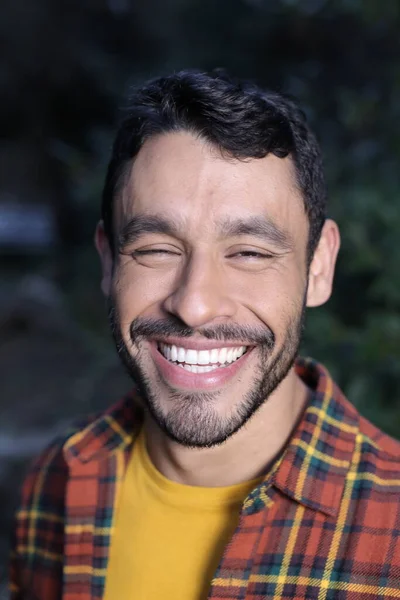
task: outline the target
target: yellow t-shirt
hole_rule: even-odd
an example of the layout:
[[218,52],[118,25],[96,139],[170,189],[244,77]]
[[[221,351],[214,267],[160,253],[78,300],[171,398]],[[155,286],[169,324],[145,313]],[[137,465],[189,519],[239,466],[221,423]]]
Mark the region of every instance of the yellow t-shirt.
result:
[[241,503],[262,478],[227,487],[208,488],[185,485],[170,481],[155,468],[147,452],[143,433],[134,446],[122,487],[118,510],[116,516],[116,526],[111,546],[105,594],[105,600],[200,600],[207,598],[209,587],[225,547],[237,525]]

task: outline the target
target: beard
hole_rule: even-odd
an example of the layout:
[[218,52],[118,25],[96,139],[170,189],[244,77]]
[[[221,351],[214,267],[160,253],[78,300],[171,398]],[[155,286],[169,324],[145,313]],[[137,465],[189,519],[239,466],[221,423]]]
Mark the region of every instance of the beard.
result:
[[138,318],[133,321],[129,329],[129,338],[136,355],[133,356],[123,338],[121,328],[121,322],[113,299],[109,297],[109,319],[118,354],[126,370],[140,391],[147,409],[157,426],[171,439],[186,447],[195,448],[209,448],[223,443],[245,425],[270,396],[287,375],[293,365],[298,353],[305,320],[305,294],[302,303],[287,325],[285,336],[280,348],[276,349],[276,340],[273,331],[267,326],[257,328],[235,325],[223,325],[196,330],[197,333],[208,339],[231,342],[238,341],[242,346],[247,341],[249,345],[255,345],[259,356],[253,380],[248,391],[239,399],[234,402],[229,413],[224,415],[219,414],[217,407],[222,391],[208,392],[187,392],[169,387],[167,394],[161,391],[163,383],[156,369],[151,375],[146,370],[146,365],[152,360],[143,348],[143,340],[170,336],[188,338],[194,335],[195,330],[186,326],[176,317],[171,316],[167,319],[158,320]]

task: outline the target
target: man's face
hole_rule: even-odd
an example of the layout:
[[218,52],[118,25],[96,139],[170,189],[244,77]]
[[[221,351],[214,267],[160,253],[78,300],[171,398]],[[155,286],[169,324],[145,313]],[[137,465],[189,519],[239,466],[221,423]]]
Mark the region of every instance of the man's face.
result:
[[297,353],[303,320],[307,283],[306,251],[308,236],[308,223],[301,195],[296,187],[292,161],[269,155],[262,159],[237,160],[223,156],[212,146],[188,133],[181,132],[155,137],[146,142],[136,158],[120,198],[115,200],[115,253],[112,277],[106,290],[109,295],[111,321],[121,358],[141,389],[151,415],[168,436],[182,444],[194,447],[210,446],[223,442],[246,422],[287,375]]

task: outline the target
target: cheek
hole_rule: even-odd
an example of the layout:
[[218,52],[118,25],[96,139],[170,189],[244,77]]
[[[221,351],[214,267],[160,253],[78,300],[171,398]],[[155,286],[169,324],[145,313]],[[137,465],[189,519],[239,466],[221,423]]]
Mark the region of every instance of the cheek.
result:
[[113,281],[113,293],[114,301],[118,309],[121,320],[130,324],[136,317],[156,316],[158,309],[171,286],[170,277],[160,275],[160,273],[153,269],[146,269],[132,263],[126,262],[121,264],[116,268]]
[[239,301],[248,313],[250,312],[257,320],[271,329],[276,337],[277,344],[284,340],[287,330],[293,323],[299,319],[302,313],[305,294],[306,292],[306,284],[304,277],[300,277],[296,274],[282,276],[282,272],[273,276],[270,272],[268,277],[261,276],[254,278],[253,282],[245,288],[240,291],[240,297]]

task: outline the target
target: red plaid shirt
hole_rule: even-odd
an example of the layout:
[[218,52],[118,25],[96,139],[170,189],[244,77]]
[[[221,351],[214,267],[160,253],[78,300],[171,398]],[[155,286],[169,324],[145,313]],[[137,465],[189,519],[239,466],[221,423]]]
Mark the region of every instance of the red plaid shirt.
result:
[[[298,360],[297,372],[315,392],[279,462],[245,500],[237,529],[226,549],[210,586],[209,600],[313,599],[374,600],[400,597],[400,444],[382,433],[360,416],[335,385],[326,370],[312,361]],[[25,482],[21,507],[18,511],[11,567],[11,600],[99,600],[103,596],[109,550],[112,537],[114,509],[132,445],[142,420],[131,395],[99,418],[56,442],[39,458]]]

